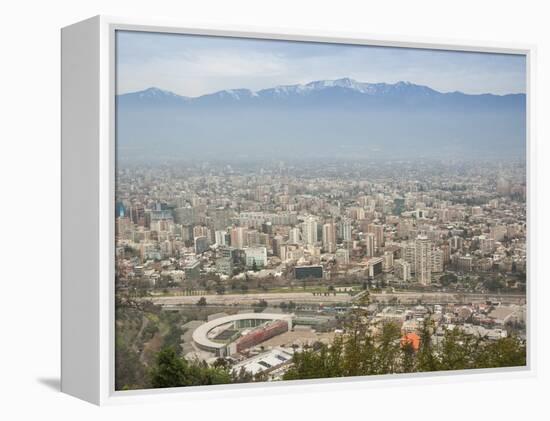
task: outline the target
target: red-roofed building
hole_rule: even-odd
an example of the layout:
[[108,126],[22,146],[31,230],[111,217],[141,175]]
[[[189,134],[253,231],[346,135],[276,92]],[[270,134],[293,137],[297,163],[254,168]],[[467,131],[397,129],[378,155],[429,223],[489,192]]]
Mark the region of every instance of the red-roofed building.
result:
[[414,351],[418,351],[420,346],[420,338],[416,333],[412,332],[408,333],[401,338],[401,346],[403,347],[407,345],[407,344],[411,344]]

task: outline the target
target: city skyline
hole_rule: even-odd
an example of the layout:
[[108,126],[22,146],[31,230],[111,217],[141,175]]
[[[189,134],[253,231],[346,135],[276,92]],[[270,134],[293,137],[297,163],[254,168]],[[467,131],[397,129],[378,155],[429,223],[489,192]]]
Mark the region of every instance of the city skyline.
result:
[[[525,365],[527,236],[525,163],[479,162],[386,162],[368,166],[357,160],[286,165],[280,162],[245,164],[232,161],[122,165],[117,168],[116,234],[117,352],[117,389],[200,385],[216,373],[219,383],[234,383],[328,377],[322,356],[333,351],[354,332],[357,311],[365,341],[379,342],[385,334],[393,338],[391,349],[375,347],[370,351],[377,358],[349,371],[347,358],[358,358],[349,349],[330,376],[344,376],[518,366]],[[434,364],[426,366],[418,344],[432,340]],[[318,362],[314,371],[303,366],[301,354]],[[378,365],[390,353],[393,365]],[[161,373],[174,365],[178,376]],[[200,377],[187,378],[187,365]],[[455,345],[460,356],[446,351]],[[144,328],[136,330],[136,319]]]

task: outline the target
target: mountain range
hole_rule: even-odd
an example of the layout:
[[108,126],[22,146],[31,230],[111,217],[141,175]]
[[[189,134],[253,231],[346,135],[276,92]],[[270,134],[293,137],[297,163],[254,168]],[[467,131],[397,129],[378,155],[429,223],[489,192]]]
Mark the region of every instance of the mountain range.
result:
[[313,158],[401,158],[432,157],[467,158],[471,157],[524,158],[525,148],[526,94],[495,95],[491,94],[474,95],[457,92],[442,93],[429,87],[406,82],[388,83],[367,83],[344,78],[335,80],[322,80],[303,84],[287,85],[254,91],[247,89],[228,89],[196,97],[186,97],[154,87],[142,91],[117,95],[117,145],[120,159],[135,159],[198,158],[211,159],[229,157],[237,159],[291,158],[297,155]]

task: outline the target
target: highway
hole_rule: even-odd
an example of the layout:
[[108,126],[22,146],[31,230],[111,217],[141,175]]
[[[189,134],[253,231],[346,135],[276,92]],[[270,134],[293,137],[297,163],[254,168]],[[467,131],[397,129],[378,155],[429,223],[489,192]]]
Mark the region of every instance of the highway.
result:
[[[527,296],[520,294],[503,294],[489,293],[485,294],[473,293],[426,292],[410,291],[412,292],[386,292],[370,293],[370,301],[391,304],[415,304],[419,302],[426,304],[469,303],[480,303],[488,300],[501,302],[505,304],[525,304]],[[240,294],[226,294],[220,295],[216,294],[204,295],[207,304],[224,305],[253,305],[264,299],[270,305],[278,305],[282,302],[287,302],[291,301],[297,304],[350,304],[357,300],[360,295],[352,296],[344,293],[340,294],[321,296],[306,292],[268,293]],[[167,306],[189,305],[196,304],[200,296],[162,296],[150,298],[155,304]]]

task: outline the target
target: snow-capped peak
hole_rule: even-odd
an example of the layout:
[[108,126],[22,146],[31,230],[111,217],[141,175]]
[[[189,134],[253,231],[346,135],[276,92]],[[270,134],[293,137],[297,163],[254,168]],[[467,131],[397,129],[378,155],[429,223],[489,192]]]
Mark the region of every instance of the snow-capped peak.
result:
[[295,93],[300,94],[304,94],[311,91],[337,87],[348,89],[365,94],[381,94],[390,92],[395,89],[401,89],[408,87],[417,86],[409,82],[397,82],[396,84],[376,83],[372,83],[360,82],[350,78],[346,77],[344,78],[329,80],[320,80],[311,82],[304,84],[278,86],[274,88],[261,91],[258,92],[271,92],[279,96],[284,96]]
[[228,97],[237,100],[253,97],[258,96],[258,94],[248,89],[227,89],[229,90],[225,90],[217,92],[216,95],[222,97]]
[[338,87],[350,89],[362,92],[365,84],[346,77],[334,80],[322,80],[311,82],[305,85],[306,88],[311,89],[321,89],[334,87]]
[[178,95],[172,92],[164,90],[155,87],[151,87],[143,91],[139,92],[139,97],[141,98],[162,97],[178,97]]
[[172,92],[153,87],[147,89],[143,91],[134,93],[141,99],[152,99],[156,100],[166,98],[173,100],[187,102],[202,98],[217,98],[225,100],[232,100],[236,101],[262,97],[268,97],[284,99],[295,96],[305,96],[313,92],[336,88],[339,88],[369,96],[419,95],[424,96],[431,96],[439,93],[427,86],[417,85],[407,81],[400,81],[392,84],[384,83],[374,83],[360,82],[348,77],[343,78],[333,79],[319,80],[301,84],[285,85],[281,85],[271,88],[254,91],[247,89],[229,89],[219,91],[193,98],[185,97],[180,96]]

